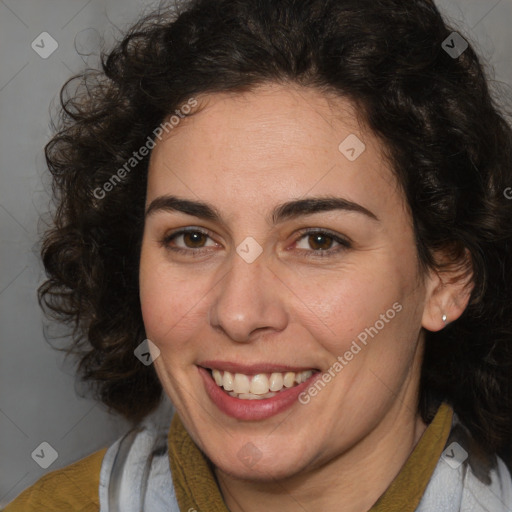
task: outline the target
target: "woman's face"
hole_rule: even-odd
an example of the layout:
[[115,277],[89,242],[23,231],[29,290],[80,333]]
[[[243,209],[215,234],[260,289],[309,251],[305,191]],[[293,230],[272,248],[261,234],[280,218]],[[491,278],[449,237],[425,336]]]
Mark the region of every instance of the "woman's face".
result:
[[154,363],[160,380],[192,438],[221,471],[248,479],[282,478],[313,469],[357,447],[367,446],[366,457],[377,445],[398,440],[389,438],[399,429],[417,421],[416,408],[422,343],[420,331],[428,294],[419,271],[410,214],[376,137],[360,127],[348,100],[330,98],[314,90],[288,86],[266,86],[244,94],[199,97],[202,109],[184,120],[153,148],[149,169],[145,224],[140,265],[140,287],[142,310],[147,336],[161,351]]

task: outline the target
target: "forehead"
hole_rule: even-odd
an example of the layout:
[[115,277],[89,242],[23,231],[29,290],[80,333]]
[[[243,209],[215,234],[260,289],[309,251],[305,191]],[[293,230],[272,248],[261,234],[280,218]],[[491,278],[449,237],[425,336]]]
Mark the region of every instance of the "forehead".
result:
[[262,87],[248,93],[208,95],[198,99],[200,108],[191,116],[181,120],[178,126],[156,144],[151,156],[148,180],[148,202],[159,195],[170,194],[204,199],[214,203],[223,202],[220,208],[257,206],[266,209],[266,203],[312,195],[341,194],[349,200],[384,203],[392,199],[396,203],[397,186],[389,166],[382,154],[382,146],[376,137],[359,122],[355,108],[347,99],[325,95],[316,90],[297,87],[275,85]]

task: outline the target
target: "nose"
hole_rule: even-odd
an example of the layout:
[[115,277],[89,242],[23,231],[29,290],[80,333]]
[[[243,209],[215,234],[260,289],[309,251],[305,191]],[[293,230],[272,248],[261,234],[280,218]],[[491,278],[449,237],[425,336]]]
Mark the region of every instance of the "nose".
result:
[[279,332],[285,329],[288,321],[288,314],[283,298],[280,282],[264,261],[263,255],[250,264],[244,261],[238,254],[234,254],[229,270],[216,288],[217,294],[210,307],[209,316],[210,325],[216,330],[220,330],[233,341],[240,342],[249,342],[259,335]]

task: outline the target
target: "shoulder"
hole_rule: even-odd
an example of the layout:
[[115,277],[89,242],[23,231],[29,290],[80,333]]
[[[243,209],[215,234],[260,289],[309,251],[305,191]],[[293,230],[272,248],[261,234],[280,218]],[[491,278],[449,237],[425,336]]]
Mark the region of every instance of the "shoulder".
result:
[[95,512],[100,511],[98,491],[101,467],[107,448],[104,448],[64,468],[49,473],[41,478],[34,484],[23,492],[3,509],[4,512],[38,512],[42,510],[52,510],[52,512],[68,512],[72,510],[81,510],[85,512]]
[[449,512],[461,510],[476,512],[507,512],[511,510],[509,507],[512,502],[512,477],[505,463],[495,454],[490,453],[481,447],[471,435],[469,431],[460,421],[456,414],[454,414],[451,432],[434,472],[416,512],[428,512],[432,510],[439,512]]
[[[167,436],[174,409],[166,398],[159,407],[143,421],[119,438],[110,446],[102,449],[75,463],[47,474],[23,492],[1,511],[6,512],[38,512],[42,511],[67,512],[74,510],[89,512],[108,511],[110,502],[117,503],[122,511],[142,510],[135,505],[143,498],[150,506],[147,510],[164,510],[179,511],[175,496],[169,465]],[[164,503],[164,509],[152,505]]]

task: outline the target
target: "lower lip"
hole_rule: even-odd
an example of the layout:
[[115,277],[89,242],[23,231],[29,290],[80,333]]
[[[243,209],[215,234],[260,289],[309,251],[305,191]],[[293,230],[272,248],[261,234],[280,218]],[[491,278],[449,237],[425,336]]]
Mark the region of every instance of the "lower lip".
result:
[[199,372],[204,382],[207,393],[214,404],[223,412],[229,416],[241,420],[250,421],[254,421],[266,419],[276,415],[291,407],[294,403],[298,403],[298,397],[302,391],[309,387],[321,374],[321,372],[314,374],[306,381],[291,388],[285,389],[281,391],[275,396],[270,398],[250,400],[236,398],[229,395],[220,387],[215,383],[209,371],[204,368],[197,366]]

